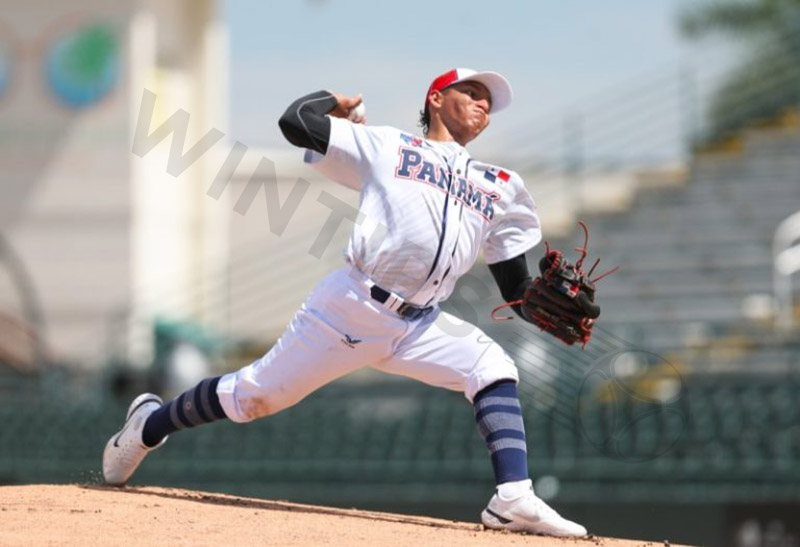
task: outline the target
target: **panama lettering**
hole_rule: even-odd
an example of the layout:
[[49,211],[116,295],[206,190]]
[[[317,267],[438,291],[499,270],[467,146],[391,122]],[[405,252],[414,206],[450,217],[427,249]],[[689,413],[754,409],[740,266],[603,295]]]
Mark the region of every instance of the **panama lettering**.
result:
[[479,187],[462,177],[455,179],[448,185],[448,174],[444,167],[423,159],[422,154],[417,150],[400,146],[398,158],[398,164],[395,170],[395,176],[400,179],[414,180],[438,187],[442,191],[447,192],[449,187],[449,194],[466,205],[470,210],[479,214],[488,221],[492,221],[494,214],[494,203],[501,197],[495,193],[487,193]]

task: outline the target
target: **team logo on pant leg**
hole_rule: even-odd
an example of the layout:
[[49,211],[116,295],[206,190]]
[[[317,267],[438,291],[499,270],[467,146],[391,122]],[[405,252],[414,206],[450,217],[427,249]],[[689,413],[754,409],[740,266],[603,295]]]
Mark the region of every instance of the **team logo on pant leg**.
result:
[[351,337],[347,334],[344,334],[345,338],[341,339],[342,343],[346,345],[351,348],[355,348],[355,345],[362,342],[362,340],[353,338]]

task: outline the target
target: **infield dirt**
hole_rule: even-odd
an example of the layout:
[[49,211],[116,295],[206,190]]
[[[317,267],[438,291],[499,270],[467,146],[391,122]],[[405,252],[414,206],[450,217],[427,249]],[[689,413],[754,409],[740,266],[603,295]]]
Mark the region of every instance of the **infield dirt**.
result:
[[608,547],[659,546],[665,543],[594,537],[579,539],[557,539],[484,530],[479,524],[412,516],[305,505],[183,490],[152,487],[120,488],[72,485],[29,485],[0,487],[0,544],[6,547],[27,546],[148,546],[153,545],[226,547],[255,545],[304,546],[330,545],[337,546],[483,546],[528,545],[538,547]]

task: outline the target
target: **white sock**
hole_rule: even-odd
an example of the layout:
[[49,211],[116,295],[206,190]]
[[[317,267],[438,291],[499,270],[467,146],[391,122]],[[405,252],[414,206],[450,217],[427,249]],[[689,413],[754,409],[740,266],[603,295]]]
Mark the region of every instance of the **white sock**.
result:
[[525,480],[509,482],[498,485],[497,490],[499,497],[505,500],[512,500],[520,497],[531,491],[532,487],[532,482],[529,478]]

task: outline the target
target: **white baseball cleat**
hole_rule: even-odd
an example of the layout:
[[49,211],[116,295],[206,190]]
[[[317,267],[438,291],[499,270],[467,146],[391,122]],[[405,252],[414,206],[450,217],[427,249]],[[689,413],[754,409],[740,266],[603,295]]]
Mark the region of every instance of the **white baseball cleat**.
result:
[[142,431],[147,418],[157,409],[163,405],[162,399],[156,395],[149,393],[144,393],[135,398],[129,407],[126,417],[126,421],[122,429],[110,438],[106,445],[103,455],[103,474],[106,483],[110,485],[124,485],[134,473],[148,452],[160,446],[165,442],[166,438],[155,447],[147,447],[142,441]]
[[501,497],[499,489],[491,499],[487,507],[482,513],[481,518],[483,523],[487,528],[546,535],[566,537],[579,537],[587,535],[587,531],[583,526],[563,518],[543,501],[535,495],[530,479],[525,482],[525,491],[520,496],[509,499]]

